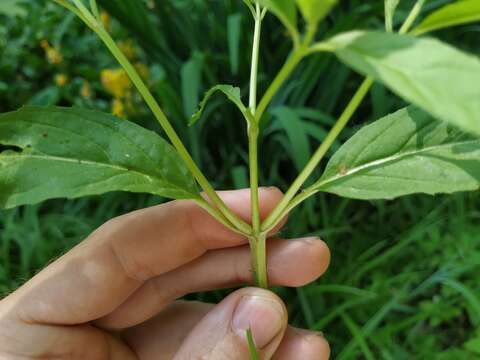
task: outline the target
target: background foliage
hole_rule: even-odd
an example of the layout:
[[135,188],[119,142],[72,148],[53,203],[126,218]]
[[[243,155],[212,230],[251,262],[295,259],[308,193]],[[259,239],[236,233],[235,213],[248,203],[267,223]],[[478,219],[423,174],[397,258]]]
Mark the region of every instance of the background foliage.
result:
[[[317,196],[293,212],[282,236],[320,235],[329,245],[333,255],[331,268],[322,279],[302,289],[277,289],[288,305],[292,324],[324,331],[337,359],[472,359],[480,356],[480,238],[480,196],[476,193],[448,196],[411,196],[394,201],[359,202],[328,195]],[[252,20],[240,0],[165,0],[135,1],[105,0],[103,19],[129,56],[140,70],[199,164],[219,190],[247,186],[247,149],[244,123],[232,105],[217,97],[207,106],[205,114],[197,125],[189,128],[187,124],[205,90],[218,83],[238,84],[245,94],[248,86]],[[14,110],[25,104],[46,105],[76,105],[113,112],[152,129],[159,130],[123,73],[95,36],[70,14],[46,0],[26,1],[8,0],[0,10],[0,112]],[[362,79],[329,55],[320,54],[305,60],[275,99],[264,125],[260,148],[261,183],[285,189],[306,162]],[[159,197],[114,193],[75,201],[55,200],[36,205],[0,212],[0,291],[6,293],[13,290],[52,259],[64,252],[109,218],[139,208],[163,202]],[[335,9],[320,30],[324,36],[356,28],[377,29],[383,27],[383,1],[345,1]],[[260,70],[260,91],[264,90],[287,56],[290,48],[286,33],[273,17],[269,17],[264,26]],[[376,85],[350,127],[341,135],[342,142],[362,126],[405,105],[380,85]],[[445,41],[479,55],[479,25],[470,25],[434,33]],[[404,18],[412,2],[403,0],[396,16],[396,26]],[[218,301],[225,293],[221,291],[191,296],[208,301]],[[424,10],[425,14],[449,1],[430,0]]]

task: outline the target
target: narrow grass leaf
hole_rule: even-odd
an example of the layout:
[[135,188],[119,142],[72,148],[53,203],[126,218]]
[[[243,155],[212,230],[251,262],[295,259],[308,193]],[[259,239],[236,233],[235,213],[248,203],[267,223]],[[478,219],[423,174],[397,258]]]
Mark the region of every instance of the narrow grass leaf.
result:
[[248,178],[248,176],[247,167],[242,165],[241,166],[237,166],[233,167],[231,171],[234,187],[236,189],[240,189],[247,188],[249,183]]
[[343,311],[340,315],[343,321],[353,336],[355,342],[361,350],[366,360],[374,360],[375,358],[366,341],[362,334],[361,330],[358,326],[353,320],[353,319],[344,312]]
[[315,323],[315,317],[311,306],[308,298],[305,293],[305,290],[302,288],[297,288],[298,299],[301,307],[303,316],[309,329],[312,329]]
[[480,184],[480,139],[467,135],[445,123],[434,120],[430,115],[415,107],[408,107],[364,127],[342,146],[329,162],[323,176],[313,187],[317,190],[334,193],[341,196],[360,199],[389,199],[404,195],[415,193],[437,194],[478,189]]
[[435,39],[417,38],[411,36],[385,33],[355,31],[336,36],[328,41],[341,61],[365,75],[370,76],[384,84],[401,97],[429,112],[437,118],[460,127],[467,131],[480,134],[480,120],[478,116],[480,112],[480,59],[463,52]]
[[227,22],[227,28],[228,44],[229,54],[230,68],[232,73],[236,75],[239,69],[239,62],[240,46],[241,34],[242,16],[239,12],[238,14],[229,15]]
[[181,67],[181,83],[184,114],[187,117],[194,113],[199,101],[201,83],[203,66],[203,56],[201,53],[195,52],[191,58]]
[[279,107],[272,110],[273,115],[277,118],[282,127],[285,131],[289,140],[289,147],[286,149],[293,158],[293,161],[297,170],[301,171],[307,163],[310,157],[310,149],[308,136],[301,118],[292,109],[285,107]]
[[247,329],[246,334],[248,345],[250,357],[250,360],[260,360],[260,358],[258,354],[254,340],[251,329],[249,329],[251,328]]
[[477,328],[480,322],[480,300],[479,296],[475,294],[475,292],[470,289],[466,286],[458,281],[453,279],[444,279],[443,284],[459,292],[465,299],[469,303],[472,310],[472,317],[471,315],[470,320]]
[[480,21],[480,0],[463,0],[448,4],[427,16],[412,32],[417,35],[449,27],[461,25],[478,21]]
[[96,111],[85,110],[74,108],[42,107],[27,107],[20,110],[0,115],[0,145],[5,146],[4,151],[0,153],[0,207],[9,208],[21,205],[37,203],[52,198],[75,198],[83,196],[100,194],[113,191],[123,191],[154,194],[170,198],[193,198],[197,196],[198,191],[194,180],[173,147],[156,134],[130,122]]

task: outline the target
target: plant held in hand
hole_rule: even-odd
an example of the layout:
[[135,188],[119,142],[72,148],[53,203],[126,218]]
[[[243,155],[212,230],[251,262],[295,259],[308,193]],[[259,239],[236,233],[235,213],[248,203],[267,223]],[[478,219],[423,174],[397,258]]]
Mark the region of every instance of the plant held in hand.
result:
[[[439,41],[422,35],[434,30],[480,20],[480,6],[477,0],[456,1],[427,16],[417,27],[413,27],[425,1],[418,0],[398,32],[394,33],[393,18],[399,0],[385,0],[385,32],[355,30],[317,41],[319,25],[335,6],[337,0],[243,0],[253,16],[254,28],[248,105],[243,104],[239,88],[228,85],[217,85],[208,92],[190,121],[192,125],[200,118],[209,99],[216,91],[222,93],[238,108],[247,123],[252,216],[250,224],[240,219],[222,201],[194,161],[164,113],[136,70],[119,48],[102,23],[96,1],[90,0],[88,5],[81,0],[54,0],[59,4],[75,14],[98,35],[128,75],[162,127],[170,144],[158,135],[130,122],[118,121],[111,115],[76,108],[26,107],[17,111],[0,115],[0,144],[8,149],[0,153],[0,206],[6,208],[35,203],[58,197],[72,198],[114,191],[124,191],[148,193],[175,199],[192,199],[224,225],[249,238],[256,285],[267,288],[266,236],[288,212],[309,197],[319,192],[327,192],[355,199],[389,199],[413,193],[446,193],[479,189],[480,182],[480,60]],[[277,207],[262,222],[259,212],[258,141],[262,120],[274,96],[303,59],[317,52],[332,52],[341,61],[366,77],[320,146],[292,184]],[[330,160],[322,177],[302,190],[303,186],[354,114],[375,81],[382,83],[396,94],[412,104],[363,128],[344,144]],[[272,12],[286,28],[293,45],[291,54],[262,97],[257,102],[257,77],[263,18]],[[200,195],[199,186],[205,193],[208,201]],[[299,13],[304,18],[300,27]]]

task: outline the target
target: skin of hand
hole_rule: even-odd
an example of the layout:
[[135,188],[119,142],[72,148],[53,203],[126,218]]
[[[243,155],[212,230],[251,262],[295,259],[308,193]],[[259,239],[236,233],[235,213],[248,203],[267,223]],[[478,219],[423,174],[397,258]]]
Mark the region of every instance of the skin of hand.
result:
[[[16,291],[0,301],[0,360],[51,359],[127,360],[179,359],[238,360],[249,359],[246,331],[250,327],[261,359],[291,360],[328,359],[330,350],[327,341],[319,334],[288,326],[287,312],[284,303],[270,291],[254,288],[242,288],[232,293],[217,305],[176,300],[186,294],[240,285],[252,282],[248,244],[245,238],[228,230],[191,201],[173,201],[165,204],[133,212],[110,220],[70,251],[49,265]],[[328,267],[330,255],[326,244],[315,237],[293,240],[271,239],[268,243],[268,272],[271,285],[301,286],[318,278]],[[218,192],[226,204],[247,222],[250,215],[250,190]],[[261,188],[260,193],[262,219],[273,209],[283,195],[277,188]]]

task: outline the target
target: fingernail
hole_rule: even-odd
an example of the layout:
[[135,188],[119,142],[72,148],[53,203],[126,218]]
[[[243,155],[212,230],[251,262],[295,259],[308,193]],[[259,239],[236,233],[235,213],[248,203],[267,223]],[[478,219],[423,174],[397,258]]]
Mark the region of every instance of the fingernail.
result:
[[290,328],[295,332],[300,335],[302,335],[308,340],[318,337],[325,338],[324,333],[320,331],[308,330],[300,328],[292,327]]
[[298,240],[302,241],[307,244],[312,245],[318,245],[320,238],[318,237],[305,237],[307,238],[302,238]]
[[232,324],[233,330],[241,337],[246,338],[246,330],[251,329],[254,340],[256,345],[259,349],[263,348],[275,338],[282,328],[284,312],[282,307],[276,302],[270,299],[259,296],[245,296],[240,301],[234,313]]

